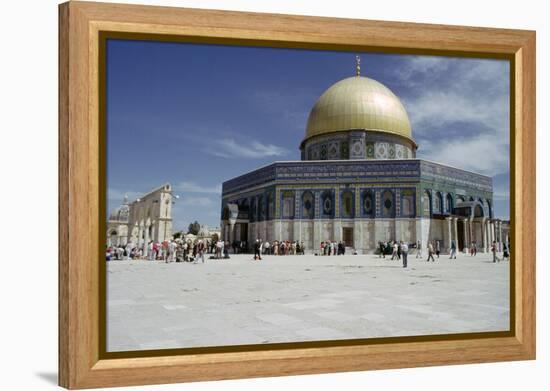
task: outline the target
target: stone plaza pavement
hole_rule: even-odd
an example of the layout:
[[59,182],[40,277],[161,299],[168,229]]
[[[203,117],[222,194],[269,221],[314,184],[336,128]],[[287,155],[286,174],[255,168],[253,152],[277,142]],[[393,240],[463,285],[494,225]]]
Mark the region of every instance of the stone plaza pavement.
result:
[[250,255],[232,255],[230,260],[206,260],[206,264],[172,263],[141,261],[110,261],[107,266],[107,351],[117,351],[325,340],[509,330],[509,262],[492,263],[491,254],[479,254],[475,257],[459,254],[455,261],[443,256],[434,263],[415,259],[413,253],[409,258],[409,268],[403,269],[400,261],[381,259],[374,255],[318,256],[265,256],[261,262],[252,261]]

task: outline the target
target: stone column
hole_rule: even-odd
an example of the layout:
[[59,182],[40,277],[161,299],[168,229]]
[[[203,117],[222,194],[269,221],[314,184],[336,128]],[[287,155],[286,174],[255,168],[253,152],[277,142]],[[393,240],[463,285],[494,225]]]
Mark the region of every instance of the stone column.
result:
[[359,219],[355,219],[354,224],[354,247],[358,254],[362,254],[367,252],[362,250],[365,250],[364,241],[363,228],[362,223]]
[[229,241],[231,245],[235,239],[235,222],[233,221],[231,221],[229,225],[229,230],[228,241]]
[[488,248],[490,249],[494,239],[493,236],[494,232],[493,227],[493,221],[491,220],[487,220],[487,240]]
[[495,240],[495,223],[493,220],[489,220],[489,237],[490,235],[489,242],[489,247],[490,249],[492,245],[494,240]]
[[141,224],[138,227],[137,245],[138,249],[142,248],[143,244],[143,228]]
[[474,243],[477,239],[476,238],[476,234],[474,222],[474,218],[472,217],[471,216],[468,220],[468,225],[470,237],[470,240],[468,241],[470,244],[470,248],[472,247],[473,241]]
[[451,244],[452,236],[452,218],[450,217],[446,217],[445,220],[446,224],[443,230],[444,241],[443,246],[444,251],[448,251],[450,253]]
[[149,227],[151,226],[145,226],[145,232],[144,245],[144,249],[143,253],[146,258],[148,255],[148,244],[150,239],[149,236]]
[[483,241],[483,251],[485,254],[488,250],[488,247],[487,240],[489,240],[488,233],[489,229],[489,225],[487,220],[488,219],[485,218],[481,219],[481,233]]
[[467,217],[462,219],[463,223],[463,243],[464,241],[463,251],[464,253],[468,253],[469,245],[469,225]]
[[498,229],[499,247],[499,251],[503,252],[503,248],[502,231],[502,221],[499,220],[498,223]]
[[457,223],[458,219],[459,218],[455,217],[453,219],[453,229],[452,240],[454,240],[457,251],[458,253],[458,234]]

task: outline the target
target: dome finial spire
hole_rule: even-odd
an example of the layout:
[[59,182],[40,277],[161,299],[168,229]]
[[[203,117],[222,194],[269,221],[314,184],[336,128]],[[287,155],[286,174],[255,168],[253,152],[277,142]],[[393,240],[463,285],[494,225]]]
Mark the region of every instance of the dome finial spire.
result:
[[356,55],[356,76],[360,77],[360,72],[361,68],[360,66],[361,60],[359,55]]

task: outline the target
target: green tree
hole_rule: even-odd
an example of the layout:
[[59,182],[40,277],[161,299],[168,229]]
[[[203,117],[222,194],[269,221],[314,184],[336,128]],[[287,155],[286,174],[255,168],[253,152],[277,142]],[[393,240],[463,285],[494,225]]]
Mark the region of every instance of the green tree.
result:
[[200,229],[200,225],[197,220],[194,222],[189,224],[188,229],[188,233],[195,235],[196,235],[199,233]]
[[181,231],[179,232],[174,233],[173,238],[176,239],[177,239],[183,236],[183,234]]

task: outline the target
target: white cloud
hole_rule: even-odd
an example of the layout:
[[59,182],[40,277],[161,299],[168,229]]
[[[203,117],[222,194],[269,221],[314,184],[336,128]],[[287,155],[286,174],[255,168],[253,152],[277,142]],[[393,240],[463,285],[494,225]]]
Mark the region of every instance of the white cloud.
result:
[[215,140],[213,144],[205,151],[212,155],[227,158],[261,158],[279,156],[287,154],[289,150],[272,144],[264,144],[258,141],[244,142],[239,143],[234,139],[226,138],[219,140]]
[[484,134],[473,138],[439,141],[432,142],[428,140],[424,140],[418,151],[418,156],[430,160],[437,162],[441,162],[455,167],[491,176],[504,172],[508,169],[508,163],[509,159],[507,151],[501,140],[496,140],[493,135]]
[[[491,176],[509,172],[509,70],[508,63],[504,61],[471,59],[457,59],[441,57],[414,57],[396,72],[397,77],[414,93],[403,99],[413,127],[413,135],[419,143],[418,156],[425,158]],[[462,132],[456,129],[457,124],[469,124]],[[454,124],[454,132],[445,131]]]
[[176,185],[176,189],[182,192],[195,193],[221,194],[222,187],[221,185],[209,186],[205,186],[198,184],[194,182],[189,182],[185,181]]

